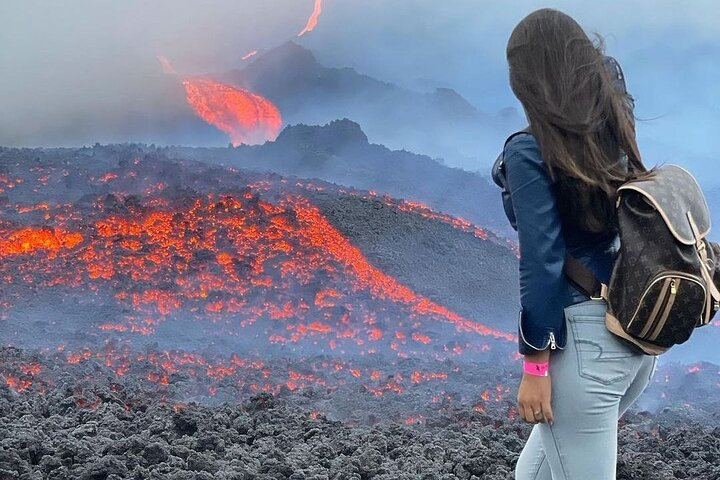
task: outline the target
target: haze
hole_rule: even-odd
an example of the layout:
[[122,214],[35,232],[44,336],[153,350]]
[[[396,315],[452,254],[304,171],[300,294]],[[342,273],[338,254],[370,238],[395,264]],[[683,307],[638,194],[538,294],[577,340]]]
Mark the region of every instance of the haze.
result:
[[[17,146],[75,145],[127,141],[222,145],[223,137],[199,120],[178,127],[170,121],[188,105],[171,103],[159,93],[175,87],[159,66],[156,55],[164,55],[183,73],[219,72],[242,66],[247,53],[274,47],[291,38],[314,51],[322,62],[330,66],[350,66],[367,75],[419,90],[443,86],[453,87],[481,110],[492,114],[505,107],[519,107],[508,86],[504,48],[511,29],[524,15],[541,6],[556,7],[574,16],[588,31],[601,33],[607,41],[607,52],[617,58],[624,67],[630,91],[637,100],[640,144],[648,163],[670,162],[688,165],[709,185],[720,184],[713,162],[720,147],[720,95],[714,81],[720,77],[720,31],[716,26],[720,5],[710,0],[690,2],[633,0],[613,3],[566,1],[542,2],[525,0],[509,2],[466,0],[435,2],[424,0],[326,0],[316,30],[298,38],[313,8],[314,0],[220,0],[197,2],[172,0],[140,1],[77,0],[65,2],[2,2],[0,11],[5,26],[0,32],[0,145]],[[490,146],[477,154],[477,162],[458,167],[485,171],[498,149]]]

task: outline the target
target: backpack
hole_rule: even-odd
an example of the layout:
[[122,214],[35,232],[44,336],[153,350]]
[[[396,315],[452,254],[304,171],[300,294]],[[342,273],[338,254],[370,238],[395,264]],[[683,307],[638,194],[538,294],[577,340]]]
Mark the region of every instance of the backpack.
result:
[[[604,300],[607,304],[605,323],[608,330],[642,353],[652,355],[664,353],[672,346],[686,342],[696,327],[708,325],[720,308],[720,244],[706,240],[710,229],[709,210],[703,193],[694,177],[687,170],[675,165],[665,165],[657,168],[655,176],[650,179],[629,181],[619,187],[616,204],[620,242],[620,247],[614,255],[612,274],[608,285],[601,283],[583,263],[568,253],[565,258],[563,271],[571,284],[593,300]],[[492,168],[492,179],[502,190],[503,206],[512,226],[516,226],[501,153]],[[509,136],[506,143],[516,135],[529,132],[525,130]]]
[[694,177],[686,170],[676,165],[664,165],[657,168],[654,178],[643,180],[631,180],[618,188],[616,205],[620,239],[620,247],[615,256],[609,285],[601,284],[581,262],[569,255],[565,259],[564,272],[573,284],[592,299],[604,299],[607,303],[605,323],[608,330],[627,341],[643,353],[654,356],[663,353],[673,346],[686,342],[696,327],[708,325],[720,308],[720,244],[706,240],[711,226],[708,207],[702,191]]

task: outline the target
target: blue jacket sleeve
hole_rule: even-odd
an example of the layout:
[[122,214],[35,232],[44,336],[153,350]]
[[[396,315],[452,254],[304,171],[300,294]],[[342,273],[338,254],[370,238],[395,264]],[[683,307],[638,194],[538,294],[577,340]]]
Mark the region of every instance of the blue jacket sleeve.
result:
[[563,309],[567,305],[568,285],[563,275],[563,267],[566,248],[551,178],[542,159],[537,141],[530,135],[521,135],[512,139],[506,146],[504,155],[506,177],[512,201],[512,206],[516,218],[520,253],[519,269],[521,305],[518,322],[519,352],[523,354],[532,353],[548,348],[564,348],[566,335]]

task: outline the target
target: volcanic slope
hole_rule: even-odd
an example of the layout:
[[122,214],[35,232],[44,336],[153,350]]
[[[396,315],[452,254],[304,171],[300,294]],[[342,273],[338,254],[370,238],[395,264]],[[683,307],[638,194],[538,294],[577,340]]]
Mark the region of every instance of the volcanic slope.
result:
[[219,79],[261,94],[277,105],[287,123],[323,124],[335,119],[347,117],[359,122],[372,140],[394,148],[406,148],[436,157],[444,158],[454,165],[462,165],[472,169],[477,164],[488,165],[492,158],[478,159],[478,155],[489,146],[495,148],[508,132],[522,127],[522,120],[515,110],[508,110],[492,115],[479,111],[452,88],[439,88],[427,93],[415,91],[363,75],[350,68],[330,68],[320,64],[312,52],[291,41],[257,56],[244,68],[228,72]]
[[[320,182],[168,159],[166,150],[134,144],[76,149],[0,149],[0,250],[3,254],[0,335],[0,474],[7,478],[349,478],[417,478],[414,467],[438,479],[511,478],[512,466],[530,427],[519,423],[512,393],[518,381],[514,335],[515,305],[506,305],[507,318],[492,314],[496,302],[514,303],[516,256],[510,244],[480,227],[411,202]],[[619,478],[674,478],[678,471],[703,479],[717,474],[716,364],[659,369],[642,402],[655,406],[685,402],[654,417],[634,412],[622,422]],[[461,285],[478,279],[486,271],[498,288],[485,294]]]
[[371,144],[360,125],[347,119],[333,121],[323,126],[296,125],[286,127],[275,141],[261,146],[243,146],[236,148],[206,148],[172,147],[167,155],[241,168],[323,180],[360,189],[386,193],[394,197],[424,203],[433,209],[463,218],[510,238],[515,238],[515,233],[509,226],[503,211],[498,188],[485,176],[444,165],[429,157],[402,150],[391,150],[382,145]]
[[507,242],[476,226],[413,203],[321,183],[168,160],[161,150],[142,146],[124,145],[70,150],[1,150],[4,185],[2,226],[3,274],[8,284],[2,299],[4,321],[0,328],[6,343],[44,348],[98,346],[109,340],[159,341],[161,348],[214,348],[216,352],[255,351],[277,348],[284,351],[365,353],[380,350],[395,356],[431,352],[441,358],[479,349],[488,340],[513,349],[516,256]]

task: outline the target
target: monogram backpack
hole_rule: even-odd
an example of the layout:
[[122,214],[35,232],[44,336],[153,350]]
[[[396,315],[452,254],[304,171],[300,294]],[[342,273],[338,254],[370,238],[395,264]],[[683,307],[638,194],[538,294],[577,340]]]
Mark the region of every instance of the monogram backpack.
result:
[[607,302],[606,325],[611,332],[626,340],[646,354],[655,355],[663,353],[673,346],[687,341],[695,328],[709,324],[720,307],[720,244],[706,240],[711,226],[708,207],[703,193],[695,179],[687,170],[675,165],[665,165],[657,168],[654,178],[643,180],[632,180],[619,187],[616,204],[621,248],[616,253],[609,285],[601,284],[581,262],[569,255],[565,259],[564,272],[574,285],[593,299],[602,299]]
[[[709,211],[703,192],[694,177],[686,170],[676,165],[665,165],[657,168],[653,178],[626,182],[618,188],[616,206],[620,247],[614,255],[612,272],[609,284],[601,283],[583,263],[568,253],[565,257],[563,271],[570,283],[593,300],[606,300],[607,306],[605,323],[609,330],[643,353],[653,355],[664,353],[672,346],[686,342],[695,328],[709,324],[720,308],[720,244],[707,240],[711,225]],[[493,166],[492,178],[502,189],[503,206],[512,226],[516,229],[510,192],[505,176],[502,152]],[[508,141],[517,134],[529,133],[527,129],[509,136]]]

